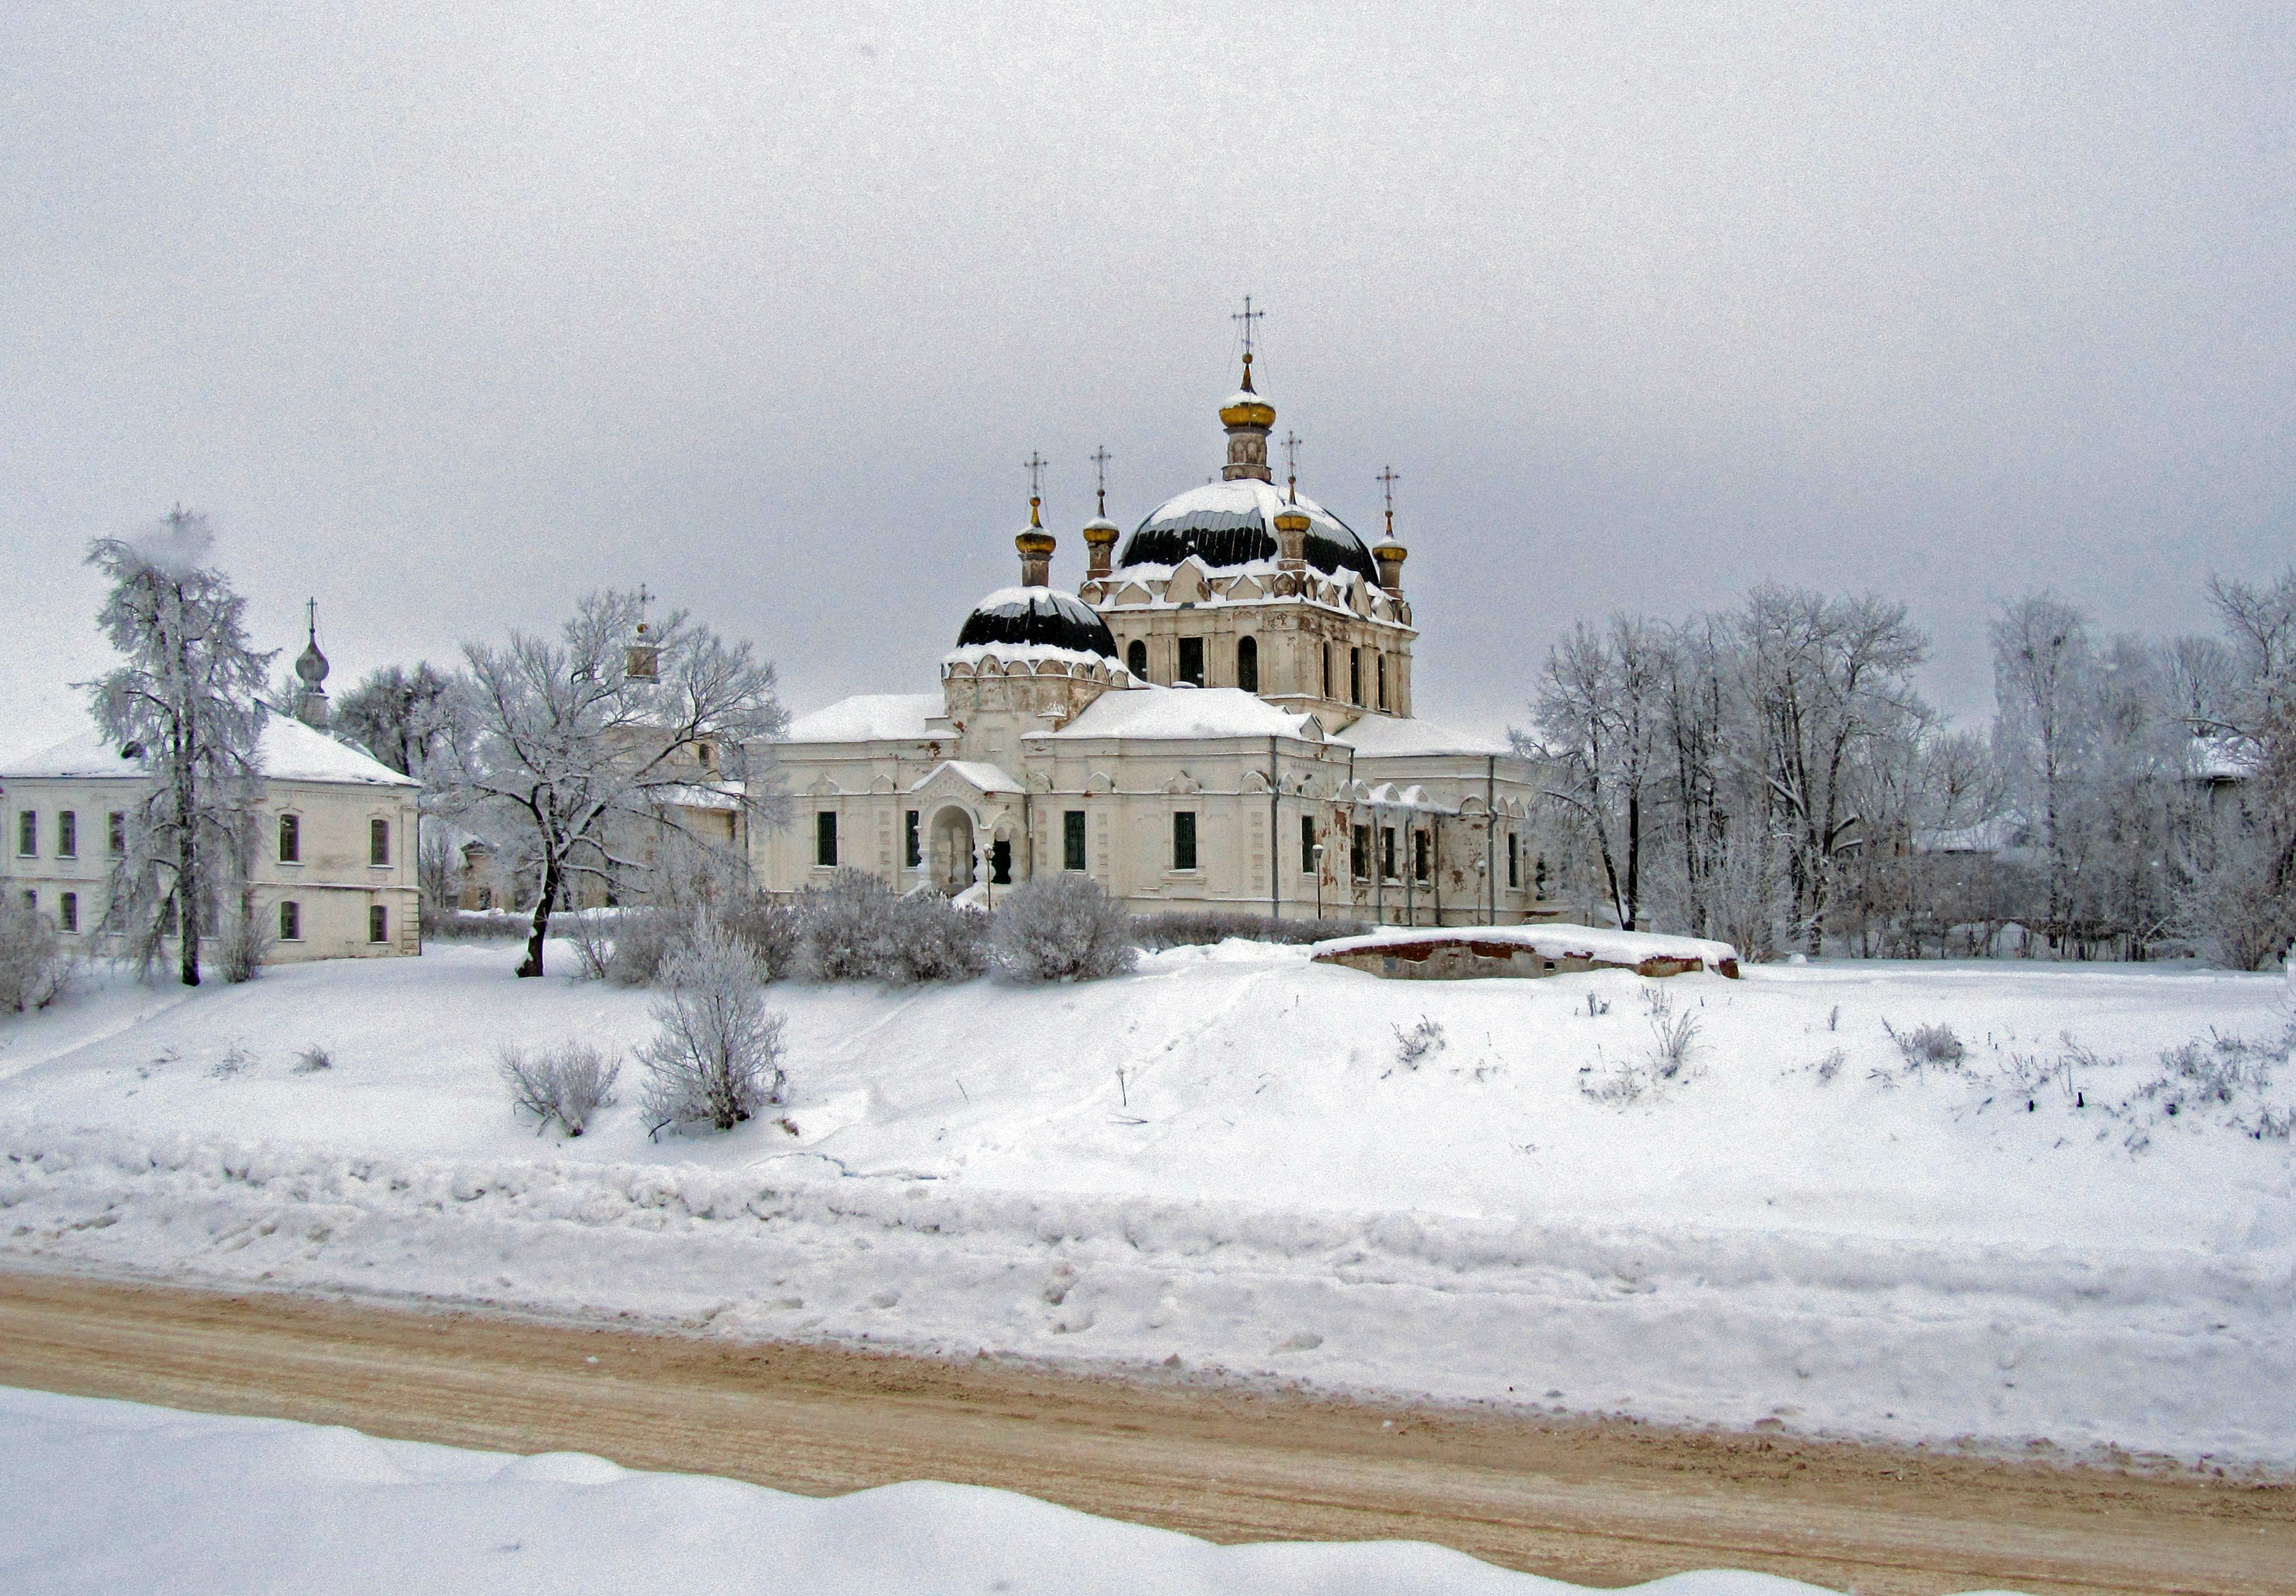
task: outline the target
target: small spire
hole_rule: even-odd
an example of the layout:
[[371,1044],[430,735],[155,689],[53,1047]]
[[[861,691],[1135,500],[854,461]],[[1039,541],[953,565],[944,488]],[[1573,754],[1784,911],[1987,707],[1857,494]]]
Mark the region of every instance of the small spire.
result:
[[1287,432],[1287,436],[1282,442],[1286,453],[1287,462],[1287,503],[1296,503],[1297,453],[1301,441],[1295,432]]
[[307,598],[307,625],[308,643],[316,649],[316,597]]
[[1041,503],[1041,473],[1046,462],[1034,451],[1024,465],[1029,473],[1031,528],[1041,528],[1040,510]]
[[1391,466],[1386,466],[1375,479],[1382,482],[1384,493],[1386,536],[1389,541],[1392,543],[1394,536],[1393,519],[1394,515],[1393,496],[1393,483],[1401,479],[1392,471]]
[[1255,392],[1252,378],[1256,321],[1264,317],[1265,310],[1254,310],[1250,295],[1244,296],[1244,310],[1230,318],[1241,325],[1243,348],[1242,392]]
[[1105,466],[1111,457],[1103,445],[1097,447],[1095,453],[1090,457],[1095,465],[1096,474],[1096,515],[1102,519],[1105,519]]

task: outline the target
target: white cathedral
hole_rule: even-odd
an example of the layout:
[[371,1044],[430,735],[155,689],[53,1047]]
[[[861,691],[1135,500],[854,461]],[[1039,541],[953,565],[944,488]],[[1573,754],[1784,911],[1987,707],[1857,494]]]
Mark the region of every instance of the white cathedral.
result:
[[1165,500],[1124,539],[1104,512],[1081,528],[1087,568],[1075,594],[1048,585],[1055,538],[1042,527],[1037,496],[1018,544],[1021,584],[987,595],[964,620],[934,693],[857,695],[796,721],[785,741],[752,750],[755,763],[777,765],[796,823],[750,831],[751,866],[768,890],[794,891],[857,866],[906,891],[922,885],[992,907],[1000,893],[1040,872],[1086,872],[1135,912],[1220,908],[1281,916],[1426,925],[1511,924],[1561,913],[1543,904],[1528,843],[1536,770],[1502,742],[1434,725],[1413,716],[1412,622],[1390,507],[1385,538],[1372,549],[1331,511],[1273,483],[1267,455],[1275,410],[1255,391],[1248,348],[1242,387],[1218,411],[1229,441],[1223,479]]

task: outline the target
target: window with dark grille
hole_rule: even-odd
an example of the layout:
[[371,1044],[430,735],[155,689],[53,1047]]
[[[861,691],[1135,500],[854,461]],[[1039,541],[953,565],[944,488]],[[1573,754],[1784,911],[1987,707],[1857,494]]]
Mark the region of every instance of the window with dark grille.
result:
[[838,817],[835,812],[823,811],[816,814],[816,867],[835,867],[838,863]]
[[36,810],[25,810],[19,813],[19,830],[17,851],[20,856],[31,857],[37,855],[38,815]]
[[77,858],[77,816],[75,811],[62,811],[57,817],[57,852],[60,858]]
[[300,939],[300,920],[299,904],[292,901],[282,901],[278,906],[279,938],[283,941],[296,941]]
[[370,820],[370,865],[388,865],[390,862],[390,823],[386,819],[377,817]]
[[1312,815],[1301,815],[1300,820],[1300,870],[1302,873],[1314,873],[1318,866],[1315,854],[1316,843],[1315,820]]
[[1431,876],[1431,839],[1430,832],[1414,830],[1413,833],[1414,872],[1416,880],[1424,881]]
[[76,933],[78,929],[78,904],[77,893],[66,892],[61,895],[59,905],[59,925],[62,931],[68,933]]
[[1397,867],[1397,832],[1395,828],[1383,826],[1381,830],[1381,875],[1387,880],[1398,880]]
[[1517,833],[1510,832],[1507,838],[1507,883],[1510,889],[1519,888],[1520,885],[1520,855],[1519,839]]
[[108,851],[111,857],[117,858],[124,857],[126,851],[126,815],[124,812],[111,812],[108,817]]
[[371,904],[368,911],[368,939],[371,944],[382,944],[388,941],[388,910],[384,904]]
[[1376,701],[1378,708],[1384,710],[1389,707],[1387,658],[1382,653],[1375,656]]
[[1259,686],[1259,659],[1256,639],[1247,636],[1241,639],[1237,645],[1237,686],[1244,692],[1258,692]]
[[1203,638],[1199,637],[1184,637],[1177,640],[1178,654],[1178,680],[1201,687],[1205,683]]
[[1174,871],[1193,872],[1198,868],[1197,831],[1197,814],[1193,812],[1175,812],[1173,818],[1173,867]]
[[299,816],[284,813],[279,818],[278,858],[281,863],[299,863]]
[[1063,813],[1063,869],[1074,872],[1086,870],[1086,811],[1070,810]]
[[1364,702],[1361,667],[1361,651],[1359,648],[1351,647],[1349,651],[1349,702],[1359,706]]
[[922,864],[921,814],[915,810],[906,811],[905,823],[905,863],[907,868],[917,868]]
[[1329,699],[1332,694],[1332,651],[1330,643],[1326,642],[1320,644],[1321,666],[1321,691],[1323,698]]
[[1370,874],[1371,853],[1368,825],[1357,824],[1352,830],[1351,866],[1354,878],[1359,880],[1367,880]]

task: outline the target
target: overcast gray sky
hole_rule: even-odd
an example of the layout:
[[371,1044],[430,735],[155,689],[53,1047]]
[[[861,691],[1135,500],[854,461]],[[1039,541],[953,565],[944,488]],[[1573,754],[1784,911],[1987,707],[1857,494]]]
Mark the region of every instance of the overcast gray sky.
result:
[[84,545],[184,503],[208,511],[264,641],[291,647],[314,593],[339,691],[378,662],[450,656],[460,639],[550,625],[586,587],[645,583],[776,659],[800,709],[856,690],[924,691],[972,599],[1013,577],[1029,453],[1045,454],[1057,583],[1077,579],[1095,445],[1111,451],[1110,512],[1123,524],[1218,470],[1241,295],[1266,306],[1261,387],[1303,438],[1302,485],[1368,534],[1390,462],[1419,625],[1421,712],[1488,725],[1516,716],[1546,646],[1574,618],[1717,607],[1763,578],[1902,596],[1936,638],[1931,696],[1965,718],[1989,706],[1984,620],[2000,599],[2053,584],[2115,629],[2203,628],[2208,574],[2265,577],[2295,558],[2296,14],[2278,6],[1578,5],[1078,7],[49,5],[20,0],[0,16],[0,753],[67,735],[79,701],[65,684],[104,667]]

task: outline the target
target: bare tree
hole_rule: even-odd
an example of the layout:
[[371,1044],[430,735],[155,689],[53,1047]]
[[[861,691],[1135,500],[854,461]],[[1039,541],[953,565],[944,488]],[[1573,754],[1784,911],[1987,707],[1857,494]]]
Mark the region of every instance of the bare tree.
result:
[[273,654],[250,649],[243,629],[244,602],[220,572],[204,564],[214,542],[205,516],[176,507],[158,527],[137,537],[97,539],[86,558],[113,583],[98,622],[127,663],[86,687],[96,724],[114,745],[138,750],[154,782],[130,823],[127,855],[115,874],[112,912],[148,970],[170,929],[177,935],[181,982],[198,986],[202,923],[216,912],[224,885],[243,880],[250,864],[246,819],[259,777],[255,757],[264,713],[259,701]]
[[701,756],[781,733],[788,719],[776,697],[775,667],[677,611],[640,638],[644,609],[637,595],[606,591],[584,598],[556,641],[514,633],[506,648],[466,644],[470,733],[454,741],[447,781],[456,803],[487,810],[524,833],[539,872],[539,888],[521,977],[541,976],[550,917],[577,880],[609,882],[641,868],[641,860],[616,853],[616,836],[647,826],[674,831],[679,793],[710,778],[713,766]]
[[2210,589],[2236,664],[2220,701],[2195,724],[2228,765],[2244,772],[2230,812],[2216,815],[2210,851],[2191,890],[2187,917],[2229,962],[2258,969],[2296,943],[2296,567],[2267,587],[2215,579]]
[[404,774],[425,781],[430,765],[450,751],[459,725],[467,718],[462,710],[460,683],[423,660],[411,673],[396,665],[377,667],[341,699],[335,710],[334,725],[340,733],[362,744],[378,761]]
[[1992,626],[1997,699],[1996,751],[2046,848],[2047,892],[2045,923],[2053,945],[2065,935],[2068,914],[2067,810],[2070,787],[2084,763],[2092,727],[2087,716],[2093,690],[2093,645],[2085,615],[2054,594],[2040,593],[2007,604]]
[[1670,661],[1665,632],[1650,622],[1620,615],[1599,634],[1580,624],[1565,642],[1550,651],[1536,709],[1538,737],[1515,736],[1518,749],[1539,759],[1562,779],[1546,796],[1573,810],[1587,827],[1603,871],[1611,909],[1621,929],[1635,929],[1642,921],[1645,822],[1653,787],[1660,777],[1659,737]]

